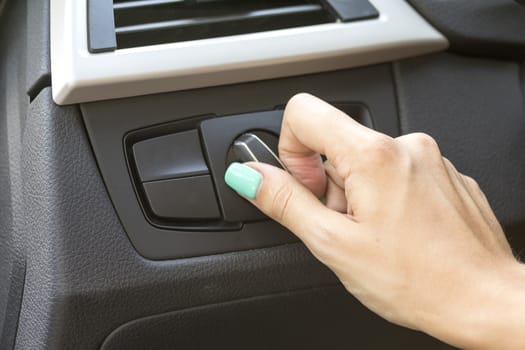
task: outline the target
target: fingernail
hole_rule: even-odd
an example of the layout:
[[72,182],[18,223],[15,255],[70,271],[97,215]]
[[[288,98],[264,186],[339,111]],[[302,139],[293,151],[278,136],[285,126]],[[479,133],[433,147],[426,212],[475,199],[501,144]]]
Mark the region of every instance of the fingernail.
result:
[[225,173],[224,179],[227,185],[238,193],[251,199],[255,199],[260,183],[262,179],[262,175],[255,170],[243,164],[234,162],[227,169]]

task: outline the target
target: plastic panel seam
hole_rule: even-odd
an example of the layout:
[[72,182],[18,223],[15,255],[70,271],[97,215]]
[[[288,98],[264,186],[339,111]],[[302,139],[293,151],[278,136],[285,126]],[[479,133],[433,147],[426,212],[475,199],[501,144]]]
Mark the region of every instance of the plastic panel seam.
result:
[[[264,294],[255,295],[236,299],[232,299],[206,304],[202,304],[190,306],[180,309],[168,311],[162,313],[149,315],[134,319],[120,325],[107,335],[99,349],[103,350],[112,334],[117,332],[129,324],[142,320],[159,317],[187,310],[197,310],[206,307],[211,307],[221,305],[225,305],[242,301],[256,300],[262,298],[284,296],[295,293],[315,291],[339,287],[344,288],[340,283],[326,283],[313,287],[292,289],[290,290]],[[348,297],[352,297],[350,293]]]
[[392,81],[392,85],[394,92],[394,98],[396,106],[397,131],[397,135],[401,136],[402,134],[401,120],[402,118],[402,112],[401,108],[398,83],[396,66],[396,62],[391,62],[388,66]]
[[[22,308],[22,302],[24,298],[24,294],[26,281],[26,261],[22,259],[22,262],[16,261],[14,263],[13,271],[13,275],[17,275],[21,269],[22,276],[22,280],[18,283],[20,283],[20,291],[16,296],[11,293],[17,293],[18,285],[11,285],[10,287],[11,289],[8,298],[9,303],[7,306],[6,315],[14,315],[16,312],[16,320],[13,326],[13,339],[5,338],[0,338],[0,349],[8,349],[15,348],[16,340],[18,332],[19,321]],[[5,327],[10,326],[9,324],[4,324],[4,329],[0,331],[0,335],[4,334]]]
[[[102,183],[108,199],[120,225],[124,227],[123,223],[116,209],[114,202],[109,193],[107,186],[107,182],[104,178],[103,174],[101,170],[98,158],[96,157],[90,136],[86,127],[85,120],[80,105],[76,105],[79,114],[81,118],[82,131],[86,136],[87,141],[89,146],[89,149],[92,154],[98,175],[103,179]],[[126,234],[126,238],[132,246],[136,249],[128,235]]]
[[[519,76],[520,82],[520,86],[521,86],[523,101],[524,109],[525,111],[525,61],[521,62],[519,62],[519,72],[520,78]],[[525,119],[525,114],[524,117]]]
[[41,91],[47,87],[51,87],[51,76],[50,74],[46,74],[39,77],[35,83],[28,89],[27,93],[29,97],[30,102],[31,102],[38,96]]

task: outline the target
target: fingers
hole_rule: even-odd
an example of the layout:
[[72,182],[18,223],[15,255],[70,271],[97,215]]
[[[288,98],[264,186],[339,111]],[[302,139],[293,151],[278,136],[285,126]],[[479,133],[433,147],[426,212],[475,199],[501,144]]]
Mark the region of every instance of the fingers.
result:
[[[498,221],[493,212],[485,196],[481,190],[477,182],[471,177],[461,174],[447,158],[443,158],[444,163],[449,172],[450,176],[456,179],[455,183],[457,191],[463,191],[469,196],[463,198],[470,198],[471,204],[473,206],[477,209],[477,213],[491,229],[491,234],[484,237],[479,236],[485,243],[488,248],[489,248],[496,244],[506,252],[512,253],[511,248]],[[466,199],[462,202],[467,205]]]
[[[333,259],[334,251],[340,247],[343,241],[348,241],[352,237],[356,237],[357,224],[345,215],[331,210],[323,205],[320,200],[288,173],[282,170],[263,163],[248,163],[244,165],[236,163],[228,168],[225,177],[227,184],[242,195],[249,198],[261,211],[290,230],[298,236],[321,261],[328,263],[327,260]],[[256,192],[243,192],[243,184],[237,184],[235,178],[239,178],[242,183],[254,183],[250,177],[259,178]],[[233,174],[234,170],[242,173],[238,176]],[[252,172],[256,174],[245,175],[244,172]]]
[[321,157],[319,154],[314,152],[309,154],[296,154],[288,153],[280,151],[279,154],[280,158],[286,166],[288,170],[295,178],[312,192],[317,198],[321,198],[325,193],[327,189],[327,179]]
[[331,209],[343,213],[352,214],[348,201],[346,197],[344,180],[338,175],[334,167],[330,163],[329,161],[324,161],[324,167],[328,178],[327,185],[327,189],[325,194],[326,202],[326,206]]
[[431,174],[434,176],[446,176],[448,181],[437,180],[438,184],[449,193],[449,198],[453,198],[452,194],[456,195],[458,199],[455,203],[457,210],[464,212],[464,217],[471,222],[471,226],[479,226],[476,231],[484,232],[482,225],[489,225],[491,234],[483,237],[478,233],[478,238],[484,243],[486,247],[493,247],[495,243],[506,252],[510,252],[510,247],[496,218],[485,196],[474,179],[468,176],[462,175],[448,159],[441,156],[437,143],[428,135],[421,133],[413,133],[397,138],[396,141],[400,142],[418,161],[419,164],[432,169]]
[[336,185],[342,189],[345,187],[344,180],[342,177],[340,177],[336,170],[328,160],[324,162],[324,165],[325,171],[328,176]]
[[348,166],[353,163],[345,160],[349,158],[359,158],[358,146],[371,137],[375,132],[361,125],[342,112],[325,102],[311,95],[302,93],[294,96],[287,104],[284,114],[279,144],[279,155],[281,159],[295,177],[316,195],[324,193],[326,182],[320,154],[326,155],[340,174],[348,171]]
[[495,234],[495,238],[497,239],[500,246],[506,251],[512,253],[512,249],[507,239],[499,222],[491,208],[490,204],[484,193],[482,191],[476,180],[469,176],[463,175],[458,172],[462,179],[467,189],[471,196],[475,201],[484,218]]
[[351,214],[351,210],[349,210],[344,190],[336,184],[333,180],[329,178],[328,181],[327,190],[325,195],[326,203],[326,207],[333,210],[338,212],[343,213]]

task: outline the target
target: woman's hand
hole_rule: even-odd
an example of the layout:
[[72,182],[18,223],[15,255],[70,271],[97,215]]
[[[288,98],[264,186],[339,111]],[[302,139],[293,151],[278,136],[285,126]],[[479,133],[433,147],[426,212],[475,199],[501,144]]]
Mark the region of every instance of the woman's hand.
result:
[[[249,199],[262,211],[294,232],[318,259],[334,271],[346,288],[366,306],[391,322],[426,332],[456,346],[479,349],[525,348],[525,277],[522,267],[514,257],[505,236],[484,195],[473,179],[459,173],[449,161],[441,156],[438,146],[430,136],[423,134],[410,134],[395,139],[362,126],[337,109],[310,95],[300,93],[290,100],[285,111],[279,145],[279,154],[289,173],[262,163],[248,163],[249,167],[237,164],[229,168],[226,176],[228,184]],[[328,160],[323,164],[320,154],[325,154]],[[245,191],[247,182],[252,191]]]

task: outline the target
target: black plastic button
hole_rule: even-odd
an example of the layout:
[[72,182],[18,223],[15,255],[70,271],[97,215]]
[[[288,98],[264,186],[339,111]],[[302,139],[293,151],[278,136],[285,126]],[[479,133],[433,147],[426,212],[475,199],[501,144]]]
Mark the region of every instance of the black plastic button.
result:
[[166,219],[187,220],[217,219],[221,217],[214,191],[211,178],[208,174],[203,176],[199,176],[150,182],[143,184],[148,203],[154,215],[158,217]]
[[208,169],[204,159],[197,130],[190,130],[184,132],[158,137],[136,143],[133,147],[133,151],[137,168],[141,181],[149,181],[172,178],[176,178],[208,174]]

